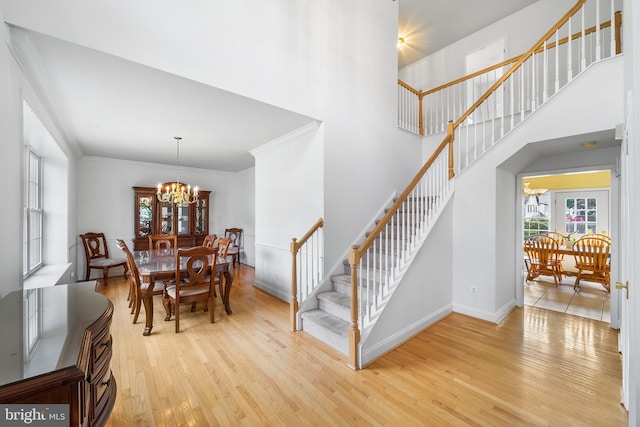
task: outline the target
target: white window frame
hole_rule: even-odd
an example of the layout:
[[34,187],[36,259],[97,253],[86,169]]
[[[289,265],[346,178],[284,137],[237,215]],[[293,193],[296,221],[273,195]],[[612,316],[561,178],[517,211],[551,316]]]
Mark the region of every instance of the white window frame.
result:
[[43,222],[44,213],[42,204],[43,174],[42,157],[37,154],[31,147],[27,146],[25,150],[25,188],[23,222],[23,278],[27,278],[43,266],[43,257],[44,237]]

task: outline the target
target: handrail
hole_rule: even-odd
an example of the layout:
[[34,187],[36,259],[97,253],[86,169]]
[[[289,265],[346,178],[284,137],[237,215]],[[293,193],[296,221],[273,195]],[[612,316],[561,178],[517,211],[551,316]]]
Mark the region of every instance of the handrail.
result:
[[[353,260],[355,265],[359,262],[363,254],[372,244],[385,226],[391,219],[395,213],[413,190],[417,184],[434,162],[443,149],[452,142],[447,136],[419,171],[401,194],[392,205],[360,246],[352,247],[349,263]],[[452,165],[449,165],[451,175]]]
[[[447,88],[495,70],[515,62],[527,54],[526,53],[511,58],[501,62],[464,76],[428,90],[417,90],[401,80],[397,80],[399,84],[419,96],[424,96],[432,94]],[[616,27],[619,27],[621,20],[621,11],[615,11],[615,21]],[[599,27],[601,30],[612,26],[611,20],[601,23]],[[593,26],[585,30],[584,34],[585,36],[595,32],[597,26]],[[583,36],[582,31],[572,34],[571,40],[575,40]],[[569,42],[569,37],[564,37],[558,41],[558,45],[563,45]],[[547,49],[551,49],[556,47],[556,43],[552,42],[547,45]],[[620,53],[619,46],[619,37],[616,37],[617,43],[616,53]],[[540,47],[533,53],[540,53],[543,49]]]
[[323,218],[319,218],[305,234],[300,240],[293,238],[290,245],[290,249],[292,256],[292,269],[291,292],[292,297],[290,304],[290,318],[293,332],[297,330],[297,322],[296,320],[299,307],[298,294],[298,285],[297,278],[298,274],[297,257],[299,251],[305,244],[324,224]]
[[523,55],[519,58],[511,68],[505,73],[470,107],[463,113],[461,117],[454,121],[452,127],[454,132],[457,127],[479,106],[497,89],[501,86],[504,81],[508,78],[531,56],[536,53],[537,50],[543,46],[546,40],[575,14],[582,6],[586,0],[580,0],[549,30]]

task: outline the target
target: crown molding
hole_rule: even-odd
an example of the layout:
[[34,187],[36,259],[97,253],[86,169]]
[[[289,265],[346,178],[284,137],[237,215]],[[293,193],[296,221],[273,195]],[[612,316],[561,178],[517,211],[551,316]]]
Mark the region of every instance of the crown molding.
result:
[[[139,167],[143,167],[162,170],[166,170],[169,168],[176,169],[176,165],[163,164],[133,160],[116,159],[112,158],[95,156],[88,156],[84,155],[78,159],[82,162],[86,161],[93,162],[116,164],[133,168]],[[217,174],[231,176],[237,176],[237,174],[241,174],[254,168],[246,169],[242,171],[236,172],[222,171],[218,170],[185,166],[181,165],[180,168],[181,171],[188,171],[196,173]]]
[[7,24],[9,28],[9,38],[7,45],[20,69],[33,90],[36,96],[41,103],[56,129],[64,140],[65,144],[75,155],[78,159],[82,156],[82,152],[77,142],[76,138],[71,137],[72,134],[62,120],[59,113],[62,110],[56,105],[55,98],[52,94],[51,86],[48,81],[41,56],[34,41],[29,32],[20,28]]
[[277,138],[266,143],[249,151],[255,158],[257,154],[273,148],[278,145],[286,143],[296,138],[306,134],[311,134],[316,132],[321,126],[323,122],[315,120],[314,121]]

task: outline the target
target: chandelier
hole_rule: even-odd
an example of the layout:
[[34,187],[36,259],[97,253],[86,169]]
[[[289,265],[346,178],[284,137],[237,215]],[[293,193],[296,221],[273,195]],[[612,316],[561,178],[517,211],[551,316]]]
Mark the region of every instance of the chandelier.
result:
[[177,177],[175,182],[168,184],[166,184],[163,192],[163,184],[158,184],[157,199],[162,202],[179,204],[186,203],[194,203],[198,198],[198,192],[199,190],[197,186],[192,189],[190,185],[186,185],[180,182],[180,168],[179,145],[181,138],[177,136],[173,138],[176,140],[177,150]]

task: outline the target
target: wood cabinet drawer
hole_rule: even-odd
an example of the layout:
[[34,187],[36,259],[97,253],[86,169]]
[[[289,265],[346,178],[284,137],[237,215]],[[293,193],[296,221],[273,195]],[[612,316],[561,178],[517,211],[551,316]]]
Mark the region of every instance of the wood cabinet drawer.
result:
[[98,333],[92,341],[92,367],[99,363],[100,360],[107,351],[111,353],[112,339],[110,332],[110,328],[108,327]]
[[94,409],[94,419],[98,418],[108,400],[109,395],[108,391],[110,388],[112,379],[110,365],[111,364],[107,363],[100,366],[101,370],[97,372],[92,381],[90,387],[91,387],[92,405]]

